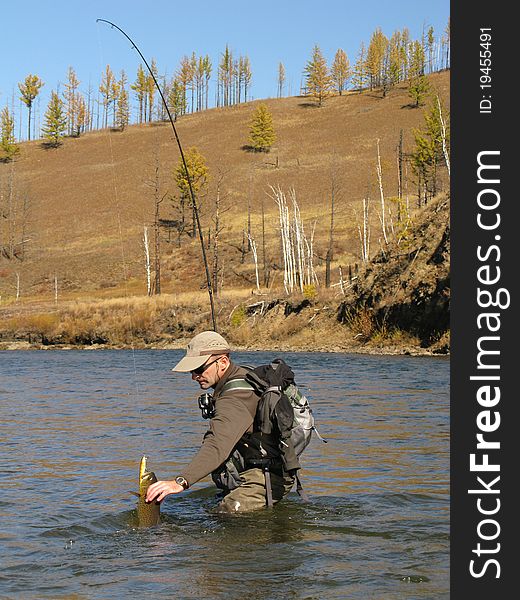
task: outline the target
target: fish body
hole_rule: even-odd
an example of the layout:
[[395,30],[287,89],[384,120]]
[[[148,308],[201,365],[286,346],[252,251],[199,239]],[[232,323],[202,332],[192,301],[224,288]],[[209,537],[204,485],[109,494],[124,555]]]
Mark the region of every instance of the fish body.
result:
[[139,488],[137,508],[138,523],[139,527],[150,527],[158,524],[160,520],[160,505],[157,501],[149,502],[145,500],[148,488],[152,484],[158,481],[154,472],[147,470],[147,457],[143,456],[140,463],[139,472]]

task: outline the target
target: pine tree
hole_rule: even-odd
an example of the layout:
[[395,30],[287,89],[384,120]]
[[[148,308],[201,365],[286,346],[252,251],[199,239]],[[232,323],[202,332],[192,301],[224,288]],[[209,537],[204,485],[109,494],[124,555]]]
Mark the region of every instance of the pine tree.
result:
[[350,65],[348,58],[344,50],[338,49],[335,55],[334,61],[331,70],[331,75],[334,86],[341,97],[343,91],[346,89],[348,80],[351,76]]
[[16,143],[14,133],[14,120],[7,106],[0,112],[0,147],[4,154],[3,158],[1,159],[7,162],[12,160],[19,151],[19,147]]
[[31,123],[32,105],[41,88],[44,84],[38,76],[29,74],[25,79],[23,83],[19,83],[18,86],[21,93],[21,99],[28,108],[28,140],[31,140]]
[[254,151],[269,152],[276,138],[273,126],[272,116],[266,104],[261,103],[254,112],[251,119],[249,140],[250,146]]
[[51,91],[51,96],[44,119],[44,124],[42,128],[42,132],[45,138],[48,140],[47,145],[53,147],[57,147],[62,143],[62,139],[67,129],[67,118],[64,109],[63,102],[55,91]]
[[305,69],[307,94],[316,97],[318,101],[318,104],[321,108],[324,98],[330,93],[332,86],[332,80],[324,57],[319,46],[315,45],[313,50],[312,57]]

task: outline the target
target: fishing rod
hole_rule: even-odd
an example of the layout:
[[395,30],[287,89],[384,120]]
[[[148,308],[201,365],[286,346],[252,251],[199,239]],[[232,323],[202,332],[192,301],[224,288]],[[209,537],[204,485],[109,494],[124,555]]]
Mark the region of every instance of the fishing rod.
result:
[[167,103],[155,76],[146,59],[134,41],[120,27],[109,21],[104,19],[97,19],[96,22],[103,22],[118,30],[131,44],[143,61],[154,82],[166,111],[170,123],[179,149],[182,162],[185,170],[196,223],[197,228],[200,241],[206,277],[206,284],[209,297],[213,330],[217,333],[217,327],[216,318],[213,295],[213,291],[203,236],[196,199],[193,189],[192,182],[180,140],[172,117]]

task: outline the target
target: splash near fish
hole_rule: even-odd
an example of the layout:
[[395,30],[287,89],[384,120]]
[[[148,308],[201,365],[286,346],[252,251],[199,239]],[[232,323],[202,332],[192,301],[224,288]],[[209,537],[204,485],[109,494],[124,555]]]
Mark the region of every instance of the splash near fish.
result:
[[149,486],[158,481],[154,472],[147,469],[147,457],[143,456],[140,462],[139,471],[139,493],[132,492],[138,497],[137,509],[138,527],[150,527],[156,525],[160,522],[160,503],[156,501],[150,502],[146,502],[146,496]]

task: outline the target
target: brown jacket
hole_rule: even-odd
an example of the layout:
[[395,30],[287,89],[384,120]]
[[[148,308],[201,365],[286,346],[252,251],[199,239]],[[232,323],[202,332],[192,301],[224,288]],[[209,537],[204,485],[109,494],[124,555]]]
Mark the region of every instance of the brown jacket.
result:
[[187,467],[183,470],[182,475],[191,485],[210,474],[227,461],[237,443],[244,434],[252,431],[259,397],[254,391],[232,389],[222,393],[222,389],[228,380],[245,377],[246,370],[231,362],[229,368],[215,387],[213,395],[215,403],[215,415],[210,421],[209,429],[204,436],[202,446]]

